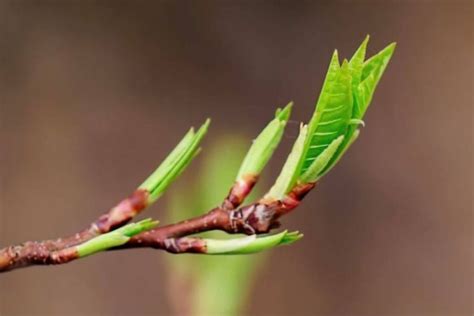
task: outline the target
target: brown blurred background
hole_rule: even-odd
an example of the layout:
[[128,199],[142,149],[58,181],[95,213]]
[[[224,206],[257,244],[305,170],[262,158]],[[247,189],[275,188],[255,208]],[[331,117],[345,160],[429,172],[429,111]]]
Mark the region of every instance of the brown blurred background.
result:
[[[296,105],[285,139],[264,175],[269,182],[276,176],[297,132],[298,121],[309,120],[333,49],[338,48],[342,56],[349,58],[367,32],[371,34],[370,55],[392,41],[398,41],[398,48],[372,102],[360,140],[296,212],[284,220],[285,227],[302,230],[306,237],[297,245],[272,251],[270,262],[260,273],[245,315],[473,315],[472,153],[473,81],[473,2],[450,1],[358,2],[277,1],[202,1],[109,1],[1,1],[0,13],[1,147],[0,246],[69,234],[84,226],[134,188],[152,170],[190,125],[198,125],[209,115],[214,121],[204,146],[220,134],[238,132],[247,135],[249,142],[272,116],[274,109],[293,99]],[[164,253],[150,250],[136,250],[103,254],[62,266],[29,268],[0,276],[0,315],[172,315],[165,282]],[[163,217],[167,199],[161,199],[145,216]],[[172,186],[172,191],[187,186],[183,178]],[[193,178],[192,164],[184,179]]]

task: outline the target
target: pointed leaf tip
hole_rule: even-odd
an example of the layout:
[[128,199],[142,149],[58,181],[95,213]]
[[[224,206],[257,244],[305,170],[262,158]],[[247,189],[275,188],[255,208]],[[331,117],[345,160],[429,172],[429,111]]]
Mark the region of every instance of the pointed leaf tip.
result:
[[329,67],[329,69],[333,68],[337,68],[336,69],[340,66],[339,60],[339,56],[338,51],[336,48],[333,52],[330,62]]
[[367,34],[359,47],[358,51],[359,50],[364,50],[364,53],[368,45],[370,39],[370,35],[368,34]]
[[392,42],[379,52],[377,55],[382,55],[389,60],[392,56],[394,52],[397,45],[397,43],[396,42]]
[[304,235],[300,233],[298,232],[300,231],[296,231],[285,234],[285,235],[280,242],[280,245],[289,245],[303,238]]
[[282,121],[288,121],[289,117],[290,117],[293,105],[293,101],[290,101],[283,109],[279,108],[277,109],[276,114],[275,116]]
[[207,131],[208,128],[211,122],[211,119],[209,118],[207,118],[204,123],[203,123],[198,131],[199,133],[199,130],[203,130]]
[[349,125],[360,125],[364,127],[365,127],[365,123],[364,121],[360,119],[354,118],[355,119],[351,119],[349,122]]
[[289,117],[291,109],[291,102],[283,109],[278,109],[276,112],[276,117],[271,121],[267,125],[254,140],[243,161],[239,170],[236,181],[243,180],[247,175],[258,176],[261,172],[273,154],[281,139],[285,128],[286,122]]
[[365,38],[357,49],[352,58],[351,59],[351,63],[358,59],[357,62],[359,62],[363,63],[365,57],[368,44],[370,38],[369,34],[368,36],[367,34]]
[[139,188],[147,190],[150,194],[148,198],[148,203],[153,203],[160,197],[169,186],[185,169],[200,150],[199,144],[207,132],[210,123],[210,119],[208,118],[195,133],[193,127],[191,129],[157,169],[141,184]]

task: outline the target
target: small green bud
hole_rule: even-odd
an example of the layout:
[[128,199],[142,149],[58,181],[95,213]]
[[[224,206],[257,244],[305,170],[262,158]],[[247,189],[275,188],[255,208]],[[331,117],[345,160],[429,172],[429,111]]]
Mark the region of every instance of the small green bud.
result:
[[199,145],[207,131],[210,122],[209,118],[200,128],[196,133],[192,127],[190,130],[163,162],[147,179],[144,183],[140,185],[139,189],[144,189],[150,192],[149,199],[149,203],[155,202],[166,190],[173,181],[180,175],[193,159],[200,151]]
[[277,234],[260,237],[256,235],[252,235],[244,237],[224,240],[208,239],[204,239],[207,246],[207,254],[218,255],[243,254],[247,254],[259,252],[278,246],[290,244],[302,238],[304,236],[298,232],[293,232],[289,233],[286,231]]
[[236,181],[244,180],[246,175],[258,176],[261,172],[273,154],[281,139],[287,122],[291,113],[292,101],[283,109],[277,109],[275,117],[264,129],[253,142],[253,143],[248,152],[241,165]]
[[287,159],[275,183],[267,194],[266,193],[265,199],[274,200],[279,200],[283,198],[292,188],[295,183],[297,177],[299,172],[299,165],[304,149],[305,142],[307,137],[308,125],[301,125],[299,134]]
[[120,246],[128,242],[130,238],[145,231],[152,229],[158,225],[159,221],[154,221],[149,218],[135,223],[131,223],[124,226],[111,232],[104,234],[98,236],[84,243],[77,246],[76,248],[79,257],[83,257],[91,255],[95,253],[103,251],[111,248]]

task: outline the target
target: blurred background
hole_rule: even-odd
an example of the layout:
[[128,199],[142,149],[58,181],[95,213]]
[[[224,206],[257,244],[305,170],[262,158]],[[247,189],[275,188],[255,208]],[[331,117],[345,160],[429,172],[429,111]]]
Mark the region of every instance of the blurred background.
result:
[[[301,230],[306,236],[294,246],[274,249],[258,262],[259,267],[241,276],[242,281],[252,280],[248,298],[240,310],[241,315],[473,315],[472,125],[473,111],[473,4],[469,1],[320,2],[316,1],[0,1],[0,247],[24,241],[58,237],[75,232],[127,195],[150,173],[190,126],[201,124],[207,116],[213,120],[201,154],[163,199],[143,214],[165,221],[181,196],[189,204],[191,187],[211,174],[203,166],[211,154],[217,167],[223,168],[231,157],[210,152],[225,134],[231,138],[225,144],[250,143],[278,107],[295,100],[293,116],[282,143],[263,176],[260,193],[267,189],[275,178],[297,134],[298,122],[310,119],[333,49],[338,48],[341,56],[349,58],[368,32],[371,36],[369,56],[396,40],[398,48],[377,90],[359,140],[295,213],[283,219],[285,228]],[[30,268],[0,275],[0,315],[187,315],[177,307],[191,304],[185,293],[193,283],[187,279],[176,292],[178,269],[198,273],[203,269],[196,256],[174,257],[158,250],[133,250],[101,254],[62,266]],[[228,188],[232,181],[216,184],[215,199],[222,199],[222,187]],[[226,316],[226,310],[213,313]]]

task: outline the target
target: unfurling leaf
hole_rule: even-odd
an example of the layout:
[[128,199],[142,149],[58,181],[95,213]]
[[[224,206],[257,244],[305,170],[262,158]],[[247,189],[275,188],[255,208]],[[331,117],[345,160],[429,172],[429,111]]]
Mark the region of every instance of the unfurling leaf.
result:
[[171,183],[181,174],[200,150],[199,145],[207,131],[210,122],[209,118],[199,129],[196,133],[192,127],[190,130],[183,138],[180,142],[157,169],[140,185],[139,189],[147,190],[150,193],[149,198],[149,203],[156,201],[166,190]]
[[358,125],[364,126],[363,117],[369,105],[377,85],[394,51],[395,43],[391,44],[370,59],[364,62],[369,36],[367,36],[349,61],[345,60],[340,66],[337,50],[333,54],[323,86],[317,102],[315,111],[307,127],[300,134],[275,184],[265,198],[280,199],[297,184],[315,182],[328,172],[338,161],[359,135]]
[[318,179],[322,177],[328,172],[330,171],[332,167],[336,164],[346,151],[353,143],[358,137],[360,133],[360,129],[356,129],[358,130],[355,130],[345,147],[340,146],[337,148],[344,148],[337,155],[333,155],[331,160],[327,165],[323,171],[318,175]]
[[106,250],[111,248],[120,246],[124,244],[130,240],[130,238],[141,233],[152,229],[157,226],[159,222],[149,218],[143,220],[136,223],[131,223],[124,226],[108,233],[100,235],[85,242],[85,243],[78,245],[76,249],[79,257],[83,257],[91,255],[98,252]]
[[304,145],[307,135],[308,125],[301,125],[299,134],[287,159],[275,183],[270,190],[265,196],[265,199],[272,200],[278,200],[284,197],[287,192],[291,189],[295,182],[299,174],[298,166],[304,149]]
[[334,155],[344,139],[344,136],[340,136],[334,140],[313,162],[310,166],[303,174],[300,178],[300,182],[305,183],[309,183],[317,181],[319,178],[319,176],[324,169],[329,163],[331,159]]
[[287,122],[291,113],[292,101],[283,109],[277,109],[275,117],[263,130],[253,142],[242,163],[238,173],[236,181],[244,179],[246,175],[258,176],[261,172],[273,154],[281,139]]
[[[392,43],[385,48],[380,52],[365,62],[362,70],[361,81],[353,92],[354,98],[354,102],[352,118],[350,122],[360,122],[364,127],[364,124],[362,120],[368,107],[369,106],[378,83],[386,68],[394,51],[396,44]],[[342,156],[357,138],[360,132],[357,128],[359,124],[350,124],[345,135],[345,139],[339,148],[337,153],[333,157],[327,168],[323,171],[323,175],[327,173],[339,160]],[[358,51],[365,50],[368,37],[361,46]],[[356,53],[351,60],[352,61],[355,57]],[[356,72],[353,76],[357,76]]]
[[377,54],[372,57],[365,62],[360,83],[358,89],[357,94],[358,112],[354,114],[354,118],[358,118],[361,119],[364,115],[371,101],[376,88],[392,56],[396,47],[396,43],[392,43]]
[[316,158],[319,155],[338,137],[345,134],[348,125],[351,118],[353,102],[352,89],[352,79],[348,61],[345,59],[342,65],[335,75],[335,79],[329,82],[322,91],[313,117],[309,124],[308,138],[305,145],[305,153],[301,173],[305,172]]
[[207,247],[206,253],[214,255],[247,254],[259,252],[278,246],[290,244],[302,238],[304,236],[298,232],[290,232],[284,231],[277,234],[260,237],[256,235],[252,235],[244,237],[220,240],[216,239],[203,239],[206,243]]

